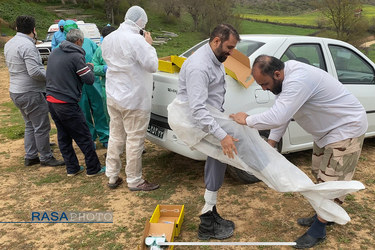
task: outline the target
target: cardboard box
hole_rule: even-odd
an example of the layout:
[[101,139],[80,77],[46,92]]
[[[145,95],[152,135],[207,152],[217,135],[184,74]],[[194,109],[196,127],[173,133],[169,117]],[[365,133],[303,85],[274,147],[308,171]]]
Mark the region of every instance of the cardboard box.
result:
[[[254,82],[254,78],[252,77],[251,72],[250,61],[248,57],[236,49],[234,49],[232,55],[228,56],[225,62],[223,63],[225,68],[225,72],[240,83],[243,87],[247,88]],[[158,70],[166,72],[171,73],[179,72],[186,58],[173,55],[167,57],[159,58],[159,65]]]
[[184,205],[157,205],[152,216],[150,220],[151,223],[160,223],[175,224],[175,234],[176,238],[179,235],[184,217]]
[[[144,250],[148,250],[149,248],[145,243],[145,239],[150,236],[160,236],[165,235],[167,242],[173,242],[174,240],[175,226],[174,222],[173,224],[159,223],[151,223],[147,220],[145,226],[140,249],[138,246],[138,249]],[[170,250],[173,250],[174,246],[170,246],[166,249]]]
[[[156,236],[154,237],[165,235],[167,242],[173,242],[175,237],[179,235],[184,216],[184,205],[157,205],[152,215],[150,220],[146,222],[146,223],[142,239],[141,246],[137,249],[145,250],[149,249],[145,243],[145,239],[150,236]],[[173,250],[174,246],[170,246],[166,249]]]
[[247,88],[254,82],[254,78],[252,77],[251,72],[250,61],[248,57],[236,49],[234,49],[232,55],[228,56],[228,57],[224,63],[226,73],[232,77],[240,83],[246,88]]

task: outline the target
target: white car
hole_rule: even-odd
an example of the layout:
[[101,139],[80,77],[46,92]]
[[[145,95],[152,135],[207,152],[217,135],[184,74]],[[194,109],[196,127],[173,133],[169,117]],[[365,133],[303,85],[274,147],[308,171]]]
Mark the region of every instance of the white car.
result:
[[[349,91],[355,95],[366,109],[369,124],[366,137],[375,136],[375,64],[356,48],[349,44],[338,40],[316,37],[288,35],[241,35],[241,39],[236,48],[250,58],[250,65],[258,55],[265,54],[279,58],[284,62],[292,59],[301,61],[322,69],[332,75],[347,87]],[[198,160],[205,160],[206,156],[195,150],[192,150],[180,141],[168,125],[167,106],[176,96],[178,85],[178,73],[171,74],[159,71],[153,75],[154,85],[152,104],[152,113],[147,135],[147,139],[160,146],[187,157]],[[255,81],[250,87],[246,89],[231,77],[226,75],[227,86],[224,107],[227,112],[232,113],[243,111],[250,115],[264,111],[273,105],[274,95],[269,91],[264,91]],[[312,136],[304,131],[296,122],[292,120],[277,147],[280,152],[284,154],[312,148]],[[256,182],[256,178],[236,168],[228,167],[229,173],[236,178],[247,183]],[[209,41],[205,40],[185,52],[181,56],[188,57],[201,46]],[[262,136],[268,137],[269,131],[259,131]]]
[[[46,38],[42,42],[37,44],[36,47],[37,47],[42,59],[43,63],[47,61],[50,54],[52,50],[51,48],[52,46],[51,44],[54,33],[59,30],[58,24],[53,24],[49,27],[48,32]],[[92,39],[95,43],[99,45],[100,43],[100,33],[95,23],[86,23],[83,21],[78,21],[76,22],[78,26],[83,32],[85,37]]]

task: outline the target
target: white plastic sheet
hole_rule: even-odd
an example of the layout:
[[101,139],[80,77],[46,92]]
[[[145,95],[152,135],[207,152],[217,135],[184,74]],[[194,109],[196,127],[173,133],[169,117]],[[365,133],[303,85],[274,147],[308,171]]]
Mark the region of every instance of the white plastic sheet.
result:
[[226,132],[239,140],[236,144],[238,155],[233,159],[229,158],[222,153],[220,141],[213,136],[202,131],[196,124],[190,113],[188,104],[175,99],[168,107],[168,121],[170,126],[176,135],[189,146],[211,157],[250,173],[254,175],[261,180],[271,188],[280,192],[299,192],[308,200],[319,216],[328,221],[333,221],[339,224],[345,224],[351,219],[344,209],[333,201],[333,199],[365,188],[361,182],[357,181],[332,181],[316,184],[302,171],[274,149],[260,137],[257,130],[249,127],[240,125],[230,119],[228,114],[219,111],[211,107],[208,107],[211,113],[219,124]]

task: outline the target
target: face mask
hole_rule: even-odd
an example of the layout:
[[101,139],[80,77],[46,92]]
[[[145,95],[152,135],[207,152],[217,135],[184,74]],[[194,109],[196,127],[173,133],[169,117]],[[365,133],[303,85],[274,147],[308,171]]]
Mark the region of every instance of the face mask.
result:
[[64,27],[62,25],[60,28],[61,33],[62,32],[64,32]]
[[34,44],[38,43],[37,42],[37,36],[35,32],[33,30],[32,32],[34,37],[33,40],[34,40]]

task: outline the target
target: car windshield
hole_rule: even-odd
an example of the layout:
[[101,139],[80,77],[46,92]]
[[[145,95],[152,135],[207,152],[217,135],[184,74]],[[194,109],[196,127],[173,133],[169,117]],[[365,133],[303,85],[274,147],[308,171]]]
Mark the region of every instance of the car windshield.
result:
[[[238,50],[244,54],[249,57],[252,54],[258,49],[265,44],[263,42],[248,40],[242,40],[237,44],[236,49]],[[198,44],[182,54],[181,56],[187,58],[197,50],[208,42],[208,40],[206,40]]]
[[45,41],[46,42],[51,42],[54,34],[56,32],[51,32],[47,33],[47,35]]

